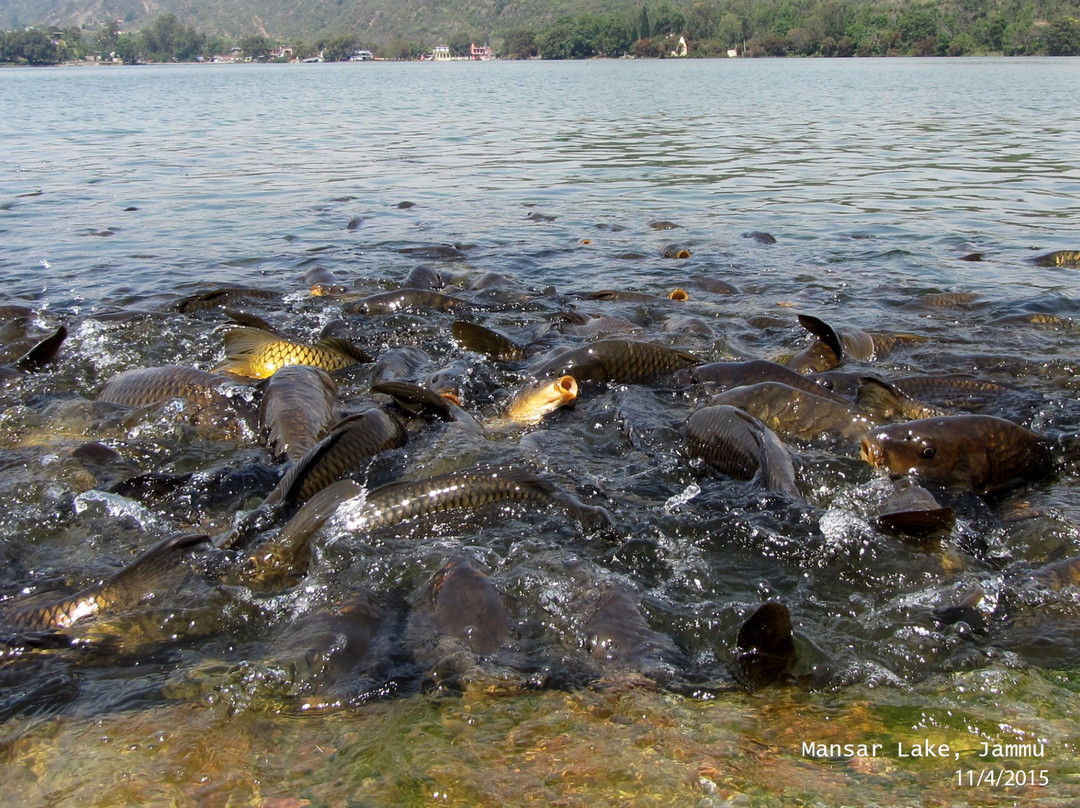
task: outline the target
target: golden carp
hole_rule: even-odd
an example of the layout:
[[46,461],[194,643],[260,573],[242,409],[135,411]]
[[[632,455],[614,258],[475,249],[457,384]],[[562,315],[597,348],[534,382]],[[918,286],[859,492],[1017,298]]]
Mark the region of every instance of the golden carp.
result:
[[526,385],[513,396],[506,410],[505,418],[515,423],[524,424],[538,423],[545,415],[575,400],[578,395],[578,385],[573,376],[565,375],[553,381],[545,380],[535,381]]
[[275,334],[254,328],[242,327],[227,331],[224,338],[226,358],[214,368],[215,372],[222,371],[253,378],[267,378],[283,367],[289,365],[310,365],[331,372],[372,360],[363,351],[344,340],[333,338],[323,339],[312,345],[288,341]]

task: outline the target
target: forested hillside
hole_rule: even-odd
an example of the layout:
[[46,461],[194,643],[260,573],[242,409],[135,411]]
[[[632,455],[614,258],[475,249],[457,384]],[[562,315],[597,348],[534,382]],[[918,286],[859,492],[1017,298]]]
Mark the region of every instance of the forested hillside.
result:
[[892,0],[661,0],[647,3],[631,0],[0,0],[0,30],[6,31],[0,61],[44,63],[97,51],[120,53],[124,60],[168,61],[205,57],[238,44],[248,58],[266,58],[277,46],[288,45],[296,57],[321,53],[327,58],[345,58],[359,47],[389,58],[414,58],[442,44],[463,55],[471,42],[488,43],[505,57],[584,58],[595,56],[669,56],[679,49],[679,36],[686,41],[688,56],[724,55],[732,49],[745,56],[853,56],[1005,54],[1080,55],[1080,0],[946,0],[939,2]]

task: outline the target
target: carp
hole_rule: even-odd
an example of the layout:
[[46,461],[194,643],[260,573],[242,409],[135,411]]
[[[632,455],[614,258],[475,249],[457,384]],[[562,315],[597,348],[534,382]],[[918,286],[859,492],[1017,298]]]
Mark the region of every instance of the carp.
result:
[[281,368],[265,381],[259,408],[259,430],[266,435],[269,448],[275,458],[296,459],[307,451],[324,436],[335,420],[334,410],[337,392],[336,384],[324,370],[307,365],[290,365]]
[[572,375],[579,383],[586,382],[602,383],[606,382],[629,383],[648,380],[688,366],[699,364],[701,360],[689,353],[657,344],[623,340],[601,340],[579,348],[567,350],[549,359],[534,370],[533,375],[538,378]]
[[506,410],[505,419],[518,424],[536,424],[547,414],[574,401],[578,395],[578,384],[573,376],[565,375],[553,381],[544,380],[531,382],[518,391],[511,400]]
[[948,485],[966,486],[979,495],[992,494],[1027,482],[1043,479],[1051,473],[1053,467],[1049,444],[1045,437],[1014,422],[988,415],[956,415],[916,420],[871,429],[862,441],[861,457],[872,465],[884,468],[894,474],[911,474],[919,478]]
[[688,418],[685,425],[687,447],[691,457],[700,457],[711,467],[734,479],[745,481],[759,478],[769,490],[796,499],[802,498],[795,483],[795,474],[790,454],[774,432],[759,420],[741,410],[731,406],[722,405],[700,408]]
[[249,327],[242,327],[227,331],[224,338],[226,358],[214,368],[215,372],[222,371],[253,378],[267,378],[286,365],[310,365],[331,372],[355,365],[373,361],[363,351],[342,339],[334,338],[323,339],[312,345],[288,341],[275,334]]
[[165,580],[177,570],[176,557],[180,554],[209,542],[209,536],[195,533],[179,533],[160,541],[116,573],[74,594],[44,605],[17,604],[0,614],[0,620],[16,627],[33,630],[68,628],[88,618],[96,616],[106,611],[117,611],[133,609],[144,599],[152,597]]
[[1035,265],[1045,267],[1080,267],[1080,250],[1058,250],[1035,257],[1032,261]]
[[189,367],[168,365],[166,366],[126,370],[109,380],[98,395],[96,400],[128,407],[137,408],[163,401],[178,398],[194,403],[206,403],[227,398],[231,390],[236,389],[235,383],[226,376]]
[[858,443],[870,428],[878,425],[878,421],[865,413],[829,398],[811,393],[776,382],[763,382],[756,384],[734,388],[713,396],[709,401],[712,406],[727,404],[738,408],[761,420],[766,425],[778,433],[812,441],[831,436]]
[[426,309],[442,311],[458,306],[466,305],[465,300],[425,289],[412,289],[406,288],[367,296],[357,299],[340,298],[344,301],[342,311],[347,314],[363,314],[367,315],[388,314],[408,309]]
[[287,506],[301,505],[319,491],[356,470],[362,461],[387,450],[404,446],[407,440],[406,432],[398,420],[381,409],[373,408],[347,417],[336,424],[327,436],[313,446],[291,467],[265,501],[267,505],[281,503]]

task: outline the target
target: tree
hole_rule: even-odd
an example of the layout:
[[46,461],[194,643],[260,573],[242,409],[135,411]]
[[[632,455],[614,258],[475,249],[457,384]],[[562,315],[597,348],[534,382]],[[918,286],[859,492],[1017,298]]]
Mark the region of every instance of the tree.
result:
[[678,35],[683,33],[685,26],[685,18],[682,13],[665,2],[657,8],[653,16],[651,31],[652,37],[670,34]]
[[1048,56],[1073,56],[1080,55],[1080,20],[1067,17],[1062,17],[1053,21],[1044,35]]
[[650,39],[652,31],[646,6],[643,5],[641,11],[638,28],[638,39]]
[[467,31],[459,31],[451,36],[447,42],[447,44],[453,56],[464,57],[470,55],[473,38]]
[[713,2],[696,2],[687,10],[685,33],[690,40],[708,40],[717,37],[719,17],[719,9]]
[[511,59],[528,59],[537,55],[538,50],[536,33],[530,29],[519,29],[506,34],[503,51],[506,56]]
[[334,61],[338,62],[343,61],[348,61],[359,47],[358,40],[354,35],[337,36],[329,41],[324,45],[322,53],[324,61]]
[[141,35],[129,33],[123,33],[118,36],[115,44],[114,51],[124,64],[133,65],[138,63],[142,57],[144,46]]
[[238,46],[245,56],[253,60],[264,60],[269,57],[269,53],[273,48],[273,43],[267,37],[259,35],[244,37],[239,41]]

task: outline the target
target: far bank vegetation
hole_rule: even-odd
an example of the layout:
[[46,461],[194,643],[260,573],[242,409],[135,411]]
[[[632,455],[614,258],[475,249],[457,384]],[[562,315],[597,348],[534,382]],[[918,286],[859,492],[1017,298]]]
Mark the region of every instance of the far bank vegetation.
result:
[[92,59],[127,63],[207,60],[226,53],[248,61],[287,61],[319,56],[326,61],[347,60],[362,48],[387,59],[419,59],[438,45],[448,46],[454,55],[466,55],[472,42],[490,42],[504,59],[575,59],[624,56],[666,58],[684,53],[690,57],[829,57],[1011,55],[1080,56],[1080,0],[948,0],[942,3],[863,0],[704,0],[679,4],[664,1],[627,11],[569,14],[539,25],[521,24],[504,31],[478,25],[448,33],[438,41],[424,41],[404,29],[386,41],[370,42],[354,31],[290,42],[255,34],[233,41],[200,31],[169,13],[161,15],[140,30],[127,31],[116,21],[95,29],[29,27],[0,34],[0,62],[37,65]]

